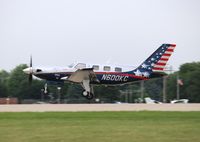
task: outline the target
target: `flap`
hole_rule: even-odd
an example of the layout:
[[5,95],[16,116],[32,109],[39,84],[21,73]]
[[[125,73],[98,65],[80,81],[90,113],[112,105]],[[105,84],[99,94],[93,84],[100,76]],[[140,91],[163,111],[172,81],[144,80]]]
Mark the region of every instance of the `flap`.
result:
[[85,68],[83,69],[79,69],[76,71],[70,76],[69,76],[68,80],[74,82],[80,83],[84,80],[90,80],[90,82],[92,81],[96,81],[97,79],[97,78],[93,70],[93,68]]

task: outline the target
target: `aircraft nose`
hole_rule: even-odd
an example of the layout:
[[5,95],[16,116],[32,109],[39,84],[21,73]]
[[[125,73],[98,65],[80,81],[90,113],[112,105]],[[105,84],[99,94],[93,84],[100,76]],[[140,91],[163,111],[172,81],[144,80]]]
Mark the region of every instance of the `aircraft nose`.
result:
[[23,71],[24,73],[29,74],[32,72],[32,68],[28,67],[30,68],[25,68]]

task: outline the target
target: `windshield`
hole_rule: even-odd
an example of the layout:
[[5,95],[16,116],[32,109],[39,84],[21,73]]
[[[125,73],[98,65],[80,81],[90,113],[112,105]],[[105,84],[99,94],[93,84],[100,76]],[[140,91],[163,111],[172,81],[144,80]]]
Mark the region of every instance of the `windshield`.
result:
[[67,66],[69,67],[70,68],[74,67],[74,63],[71,64]]
[[84,63],[79,63],[74,67],[77,69],[81,69],[86,68],[86,64]]

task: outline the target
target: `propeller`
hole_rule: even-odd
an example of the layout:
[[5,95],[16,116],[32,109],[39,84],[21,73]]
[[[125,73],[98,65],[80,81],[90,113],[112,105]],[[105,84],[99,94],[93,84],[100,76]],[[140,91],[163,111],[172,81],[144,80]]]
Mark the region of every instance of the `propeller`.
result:
[[32,56],[30,56],[30,63],[29,70],[30,68],[29,77],[29,85],[31,85],[32,84],[33,76],[32,63]]

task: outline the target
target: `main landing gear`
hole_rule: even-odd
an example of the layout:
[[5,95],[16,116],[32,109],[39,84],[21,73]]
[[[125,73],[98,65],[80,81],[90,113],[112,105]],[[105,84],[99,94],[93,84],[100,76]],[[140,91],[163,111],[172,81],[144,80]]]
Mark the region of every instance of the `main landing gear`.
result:
[[[82,85],[82,86],[84,89],[83,93],[82,91],[82,96],[83,96],[89,100],[92,100],[94,97],[93,88],[90,84],[90,81],[88,80],[83,80]],[[44,94],[48,94],[48,87],[47,83],[45,83],[44,88]]]
[[85,90],[82,92],[82,95],[88,99],[88,100],[92,100],[94,97],[93,88],[94,87],[90,86],[90,81],[88,80],[83,80],[82,85]]
[[92,100],[94,98],[94,94],[90,92],[86,91],[84,91],[83,90],[82,95],[88,99],[88,100]]

